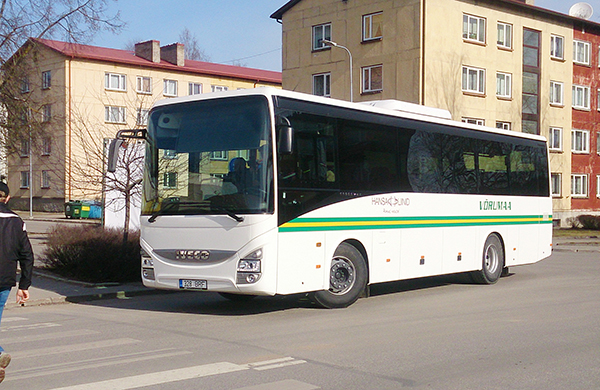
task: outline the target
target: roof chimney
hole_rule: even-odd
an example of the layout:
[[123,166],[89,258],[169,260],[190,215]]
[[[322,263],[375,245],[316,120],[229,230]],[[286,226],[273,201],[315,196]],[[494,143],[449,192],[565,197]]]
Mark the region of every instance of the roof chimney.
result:
[[161,59],[161,55],[160,42],[155,40],[151,40],[149,41],[141,42],[135,44],[135,55],[142,58],[155,63],[159,63]]
[[177,66],[184,66],[185,64],[184,49],[184,45],[180,43],[175,43],[170,45],[164,46],[160,48],[160,53],[161,59],[166,61]]

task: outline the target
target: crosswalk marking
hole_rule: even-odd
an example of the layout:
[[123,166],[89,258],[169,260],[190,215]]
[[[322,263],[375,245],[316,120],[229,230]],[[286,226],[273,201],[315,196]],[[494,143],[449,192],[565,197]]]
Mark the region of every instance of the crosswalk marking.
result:
[[142,342],[139,340],[128,338],[123,338],[119,339],[113,339],[97,341],[93,342],[76,344],[56,346],[37,349],[24,351],[17,351],[11,354],[13,358],[20,358],[66,353],[72,353],[78,351],[83,351],[93,349],[105,348],[140,343]]
[[83,336],[87,336],[100,333],[97,331],[85,329],[80,330],[68,331],[60,332],[48,333],[36,335],[27,334],[27,335],[11,337],[2,337],[2,345],[9,344],[19,344],[25,342],[46,341],[54,339],[67,338]]
[[55,327],[59,327],[62,325],[55,323],[35,323],[31,324],[19,325],[4,327],[4,326],[0,329],[0,333],[1,332],[24,331],[38,329]]
[[290,379],[286,380],[275,382],[252,386],[240,388],[235,390],[315,390],[321,388],[311,384]]
[[7,323],[19,321],[25,321],[29,319],[22,317],[4,317],[6,318],[2,318],[2,324]]
[[296,360],[291,357],[286,357],[282,358],[266,361],[246,364],[252,369],[260,371],[288,366],[306,363],[306,361],[302,360]]

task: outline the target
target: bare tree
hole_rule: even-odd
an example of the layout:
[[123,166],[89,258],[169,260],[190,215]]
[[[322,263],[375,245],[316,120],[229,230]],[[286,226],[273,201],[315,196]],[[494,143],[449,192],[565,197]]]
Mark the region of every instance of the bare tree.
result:
[[108,3],[114,0],[0,0],[0,66],[3,71],[0,81],[0,103],[3,109],[3,115],[0,119],[0,146],[5,146],[7,153],[15,152],[22,139],[26,138],[34,140],[43,137],[44,127],[38,125],[43,117],[43,102],[35,99],[33,94],[28,95],[23,93],[31,81],[26,78],[33,66],[30,55],[35,49],[35,41],[29,38],[59,39],[75,43],[82,43],[90,39],[93,35],[102,30],[117,31],[123,27],[119,14],[108,15]]
[[179,35],[179,42],[185,45],[185,58],[189,60],[193,60],[209,62],[211,61],[210,56],[207,55],[204,50],[201,49],[197,39],[195,35],[186,27],[182,31]]

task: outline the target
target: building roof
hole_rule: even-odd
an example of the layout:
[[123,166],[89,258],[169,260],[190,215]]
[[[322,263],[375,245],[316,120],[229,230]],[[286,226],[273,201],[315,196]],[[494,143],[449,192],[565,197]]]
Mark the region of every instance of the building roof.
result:
[[[502,5],[503,2],[505,6],[519,8],[533,12],[539,15],[561,19],[564,21],[569,21],[600,29],[600,24],[592,21],[579,18],[533,5],[527,4],[522,0],[487,0],[491,3],[498,5]],[[279,9],[273,13],[270,17],[280,21],[285,13],[301,1],[302,0],[290,0]]]
[[65,56],[73,58],[137,66],[145,68],[153,68],[170,71],[239,79],[265,83],[282,84],[282,74],[279,72],[236,66],[219,64],[209,62],[185,60],[185,66],[178,66],[162,60],[158,64],[135,55],[134,51],[115,49],[58,41],[35,38],[30,38],[30,42],[44,46]]

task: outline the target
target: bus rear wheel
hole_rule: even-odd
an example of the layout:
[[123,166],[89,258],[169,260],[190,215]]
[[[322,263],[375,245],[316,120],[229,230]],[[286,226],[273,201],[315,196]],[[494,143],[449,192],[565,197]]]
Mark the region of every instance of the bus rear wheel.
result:
[[489,235],[486,240],[483,251],[482,260],[482,269],[471,274],[474,281],[481,284],[492,284],[496,283],[502,274],[505,261],[504,249],[501,241],[498,235],[494,233]]
[[357,300],[366,287],[367,281],[367,267],[365,259],[359,251],[354,246],[347,243],[342,243],[336,250],[331,261],[329,282],[330,280],[329,289],[315,292],[312,295],[313,300],[323,307],[328,308],[344,308],[349,306]]

